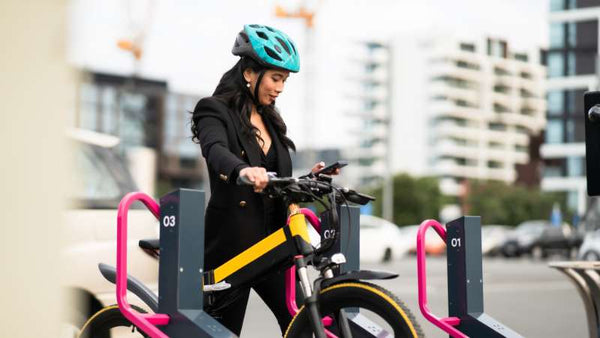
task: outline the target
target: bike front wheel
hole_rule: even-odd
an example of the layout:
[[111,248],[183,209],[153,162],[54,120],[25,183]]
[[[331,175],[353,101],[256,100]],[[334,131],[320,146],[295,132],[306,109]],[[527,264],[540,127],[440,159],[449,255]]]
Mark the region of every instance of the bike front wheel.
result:
[[[84,325],[79,333],[78,338],[89,338],[132,337],[149,337],[140,331],[126,318],[122,314],[117,305],[112,305],[104,308],[95,313]],[[147,312],[136,306],[132,306],[133,309],[141,313]]]
[[[386,289],[370,283],[355,281],[331,285],[321,291],[319,297],[319,308],[321,316],[330,318],[331,325],[324,327],[332,334],[339,337],[344,337],[343,332],[350,332],[354,337],[359,336],[416,338],[424,336],[421,328],[406,305]],[[309,313],[306,308],[302,307],[290,323],[286,332],[285,337],[295,338],[300,337],[313,337],[313,331],[309,317]]]

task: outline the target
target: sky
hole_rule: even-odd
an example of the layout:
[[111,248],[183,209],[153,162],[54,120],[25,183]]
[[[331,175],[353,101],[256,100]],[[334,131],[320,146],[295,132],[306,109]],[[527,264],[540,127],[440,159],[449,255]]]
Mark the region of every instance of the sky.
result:
[[[214,1],[188,0],[72,0],[70,13],[69,58],[71,63],[84,69],[128,75],[136,71],[145,77],[167,81],[171,91],[201,96],[210,95],[221,75],[237,61],[230,51],[236,35],[246,23],[260,23],[274,26],[288,33],[299,47],[302,66],[301,72],[290,77],[285,90],[277,103],[289,129],[289,134],[300,148],[310,145],[319,148],[348,146],[353,140],[344,105],[347,96],[344,92],[348,78],[345,73],[352,55],[352,42],[366,39],[379,39],[384,41],[397,35],[435,31],[451,32],[477,39],[483,35],[507,39],[516,50],[546,46],[548,38],[548,0],[395,0],[338,0],[304,1],[309,8],[317,8],[310,52],[306,51],[307,32],[301,20],[276,18],[273,13],[276,4],[290,11],[297,9],[301,1],[250,0]],[[115,47],[117,40],[138,31],[140,26],[146,27],[143,58],[136,68],[131,56]],[[307,95],[314,98],[311,105],[305,105]],[[308,95],[307,77],[312,85]]]

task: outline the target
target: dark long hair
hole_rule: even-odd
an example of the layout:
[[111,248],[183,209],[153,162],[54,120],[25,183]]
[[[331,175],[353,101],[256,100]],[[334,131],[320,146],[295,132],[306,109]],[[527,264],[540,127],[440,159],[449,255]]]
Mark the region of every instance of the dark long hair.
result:
[[[243,76],[243,71],[249,68],[258,73],[267,69],[249,57],[242,57],[232,68],[223,75],[213,94],[213,96],[222,101],[231,109],[238,113],[242,127],[242,133],[247,137],[258,137],[260,141],[264,142],[260,136],[259,130],[251,124],[250,118],[254,101],[252,95],[246,86],[246,82]],[[292,140],[286,136],[287,131],[287,127],[274,104],[257,107],[260,114],[271,123],[278,137],[286,147],[295,151],[296,147]],[[200,117],[195,111],[192,116],[191,130],[193,135],[192,140],[199,144],[198,125]]]

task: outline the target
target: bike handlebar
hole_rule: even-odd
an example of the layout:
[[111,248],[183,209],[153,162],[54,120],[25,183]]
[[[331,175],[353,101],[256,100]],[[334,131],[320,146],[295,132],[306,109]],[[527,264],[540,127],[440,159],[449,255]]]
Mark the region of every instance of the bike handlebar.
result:
[[[269,191],[269,195],[289,195],[295,193],[304,193],[316,196],[322,196],[331,193],[334,189],[341,193],[346,200],[357,204],[364,205],[375,200],[375,197],[360,193],[351,189],[337,187],[330,182],[329,179],[325,178],[304,176],[297,178],[290,177],[278,178],[271,174],[266,187],[276,191]],[[238,176],[236,183],[239,185],[253,186],[255,184],[245,176]]]

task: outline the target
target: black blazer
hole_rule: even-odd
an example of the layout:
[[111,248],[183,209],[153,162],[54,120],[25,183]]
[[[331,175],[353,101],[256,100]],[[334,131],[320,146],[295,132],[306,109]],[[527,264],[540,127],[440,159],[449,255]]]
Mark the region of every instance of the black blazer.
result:
[[[268,235],[285,224],[287,212],[286,207],[281,199],[275,201],[276,210],[275,225],[267,224],[263,202],[264,195],[255,193],[252,187],[236,185],[236,181],[239,171],[245,167],[261,165],[261,150],[255,138],[247,138],[242,133],[240,114],[231,110],[224,102],[214,97],[206,97],[199,101],[194,110],[202,153],[207,163],[210,182],[211,196],[206,210],[205,225],[205,269],[214,269]],[[272,138],[272,146],[276,147],[278,162],[278,176],[283,177],[292,176],[291,160],[289,152],[274,131],[273,126],[265,119],[265,124]]]

